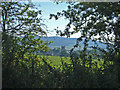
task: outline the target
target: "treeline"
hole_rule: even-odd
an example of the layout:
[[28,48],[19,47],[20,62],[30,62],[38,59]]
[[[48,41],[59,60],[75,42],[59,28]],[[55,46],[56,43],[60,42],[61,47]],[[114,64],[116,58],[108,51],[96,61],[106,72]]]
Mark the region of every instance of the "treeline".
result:
[[[48,49],[50,50],[43,52],[45,51],[37,51],[36,53],[37,55],[41,55],[54,56],[59,56],[70,57],[70,50],[68,50],[64,48],[55,48],[53,49]],[[94,49],[90,49],[92,50],[86,50],[86,53],[91,55],[92,54],[99,55],[100,57],[103,53],[101,51]],[[82,49],[80,50],[74,50],[72,53],[74,57],[79,57],[80,53],[81,53]],[[94,55],[94,59],[97,59],[99,57],[95,56]],[[64,46],[63,45],[63,47],[64,47]]]

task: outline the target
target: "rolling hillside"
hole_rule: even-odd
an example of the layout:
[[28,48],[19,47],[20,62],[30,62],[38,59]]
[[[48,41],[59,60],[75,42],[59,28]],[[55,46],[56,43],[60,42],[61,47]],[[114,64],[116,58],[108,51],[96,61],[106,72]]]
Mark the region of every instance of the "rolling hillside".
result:
[[[58,47],[65,46],[67,50],[69,50],[75,45],[77,38],[67,38],[54,36],[52,37],[42,37],[41,39],[44,41],[48,40],[49,41],[47,42],[52,41],[54,42],[50,44],[49,47],[52,48]],[[99,42],[97,42],[99,46],[99,47],[103,48],[107,48],[105,47],[107,46]],[[94,46],[95,45],[94,42],[93,43],[91,39],[88,43],[89,46]],[[84,40],[78,44],[82,45],[81,46],[82,49],[83,46],[83,42]],[[35,38],[37,38],[36,36]]]

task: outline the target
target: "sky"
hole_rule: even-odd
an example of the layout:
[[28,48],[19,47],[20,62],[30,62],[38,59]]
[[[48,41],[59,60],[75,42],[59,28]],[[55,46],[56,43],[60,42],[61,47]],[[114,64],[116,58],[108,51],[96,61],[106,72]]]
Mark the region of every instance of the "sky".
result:
[[[65,3],[56,4],[55,2],[47,0],[44,1],[42,0],[33,2],[37,7],[38,9],[42,10],[42,19],[45,19],[44,24],[48,25],[47,26],[47,30],[49,31],[48,36],[56,36],[56,33],[54,29],[58,27],[58,29],[63,31],[64,30],[66,25],[67,25],[68,22],[69,21],[64,18],[66,17],[63,17],[57,20],[53,19],[55,18],[49,19],[50,18],[50,14],[57,14],[57,12],[62,12],[62,10],[67,10],[67,6],[68,4],[64,2]],[[80,34],[80,33],[73,35],[69,38],[77,38],[81,35]],[[73,26],[71,29],[72,31]]]
[[[51,33],[48,33],[48,36],[56,36],[56,33],[54,29],[58,27],[58,29],[63,31],[64,30],[66,25],[67,25],[69,21],[66,19],[64,18],[66,17],[59,18],[61,19],[55,20],[54,18],[50,19],[48,18],[50,18],[50,14],[57,14],[57,12],[62,12],[62,10],[67,10],[67,8],[68,4],[64,2],[65,3],[61,3],[57,4],[54,2],[53,1],[53,0],[52,1],[48,0],[41,0],[37,1],[39,0],[35,0],[31,2],[35,2],[34,3],[38,8],[38,9],[42,10],[42,18],[45,19],[46,19],[44,23],[45,24],[46,24],[48,28],[46,29]],[[78,38],[82,35],[81,34],[79,31],[78,33],[71,35],[70,38]],[[73,31],[73,25],[72,25],[70,30]],[[98,35],[94,38],[98,38],[100,36]],[[114,34],[109,35],[111,36]]]

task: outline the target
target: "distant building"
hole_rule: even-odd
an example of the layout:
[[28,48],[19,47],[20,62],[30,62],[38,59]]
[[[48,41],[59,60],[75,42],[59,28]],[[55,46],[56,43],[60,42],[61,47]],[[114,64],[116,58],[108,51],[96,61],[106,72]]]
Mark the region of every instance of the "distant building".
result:
[[61,50],[65,50],[65,46],[61,46]]
[[68,54],[69,53],[70,53],[71,50],[66,50]]

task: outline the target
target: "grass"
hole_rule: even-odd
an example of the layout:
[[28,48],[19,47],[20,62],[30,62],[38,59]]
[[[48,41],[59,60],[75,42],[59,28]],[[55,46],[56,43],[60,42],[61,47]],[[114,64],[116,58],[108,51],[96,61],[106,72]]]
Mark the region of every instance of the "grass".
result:
[[[62,71],[62,66],[61,68],[62,64],[62,60],[64,65],[67,64],[72,64],[72,63],[70,59],[70,57],[66,57],[54,56],[43,56],[45,55],[39,56],[39,54],[35,60],[36,62],[37,60],[38,65],[41,64],[39,65],[44,65],[44,62],[42,61],[43,57],[47,63],[51,65],[50,66],[54,67],[55,68],[60,68]],[[104,60],[102,59],[92,59],[91,64],[92,69],[97,68],[95,69],[100,68],[103,70],[104,68],[103,64],[104,66]],[[89,62],[90,61],[86,62],[85,66],[88,67],[89,67]],[[79,59],[80,61],[80,65],[82,65],[82,61],[83,60]],[[108,65],[113,64],[112,62],[108,62]],[[24,57],[27,58],[27,56]],[[25,63],[24,60],[23,62]],[[27,63],[28,65],[28,62]]]
[[50,63],[52,63],[50,64],[54,66],[55,65],[62,65],[61,59],[62,61],[63,59],[64,64],[66,61],[67,64],[71,64],[70,57],[65,57],[53,56],[46,56],[47,62]]

